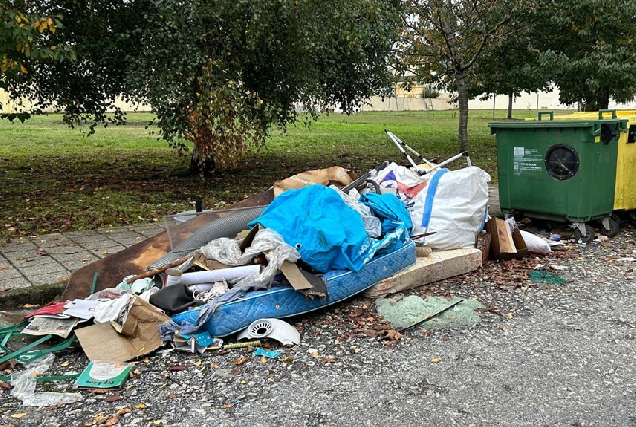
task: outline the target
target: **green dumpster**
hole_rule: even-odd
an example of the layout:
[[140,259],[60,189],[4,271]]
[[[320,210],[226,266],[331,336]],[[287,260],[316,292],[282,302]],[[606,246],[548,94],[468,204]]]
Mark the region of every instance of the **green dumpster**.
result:
[[552,112],[540,112],[536,121],[513,121],[488,123],[492,134],[496,134],[499,190],[501,209],[507,215],[521,214],[534,218],[573,223],[577,237],[589,242],[594,236],[593,228],[586,222],[600,218],[607,223],[613,212],[619,134],[626,131],[627,120],[606,118],[565,121],[554,121]]

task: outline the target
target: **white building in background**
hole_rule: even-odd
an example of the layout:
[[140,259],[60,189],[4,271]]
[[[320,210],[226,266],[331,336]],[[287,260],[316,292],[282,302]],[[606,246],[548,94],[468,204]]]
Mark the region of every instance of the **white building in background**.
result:
[[[0,90],[0,104],[3,106],[0,109],[0,113],[10,113],[14,112],[19,111],[19,105],[17,105],[13,102],[9,101],[9,96],[7,92],[3,90]],[[148,105],[134,105],[126,102],[120,99],[115,100],[115,105],[119,107],[124,111],[132,111],[147,112],[151,111],[151,107]],[[29,100],[25,99],[23,102],[23,108],[30,108],[32,104]]]
[[[438,97],[424,99],[420,96],[422,88],[416,86],[410,93],[397,88],[395,97],[383,99],[377,96],[371,97],[370,105],[364,104],[360,111],[435,111],[456,109],[457,105],[450,102],[449,92],[440,92]],[[567,109],[576,110],[577,106],[567,106],[559,102],[559,92],[556,90],[552,92],[525,93],[514,99],[513,110],[563,110]],[[469,110],[506,110],[508,106],[508,97],[504,95],[499,95],[484,101],[477,99],[469,101]],[[126,111],[150,112],[152,108],[148,105],[135,105],[129,104],[120,99],[116,101],[116,105]],[[6,113],[15,112],[13,103],[8,101],[8,94],[0,89],[0,102],[1,106],[0,113]],[[621,104],[610,101],[609,109],[636,109],[636,100],[629,103]],[[30,106],[30,102],[25,100],[25,106]]]
[[[448,110],[457,108],[456,103],[451,103],[449,93],[441,92],[437,98],[430,98],[424,99],[420,96],[420,92],[415,90],[410,93],[396,90],[396,97],[382,99],[378,97],[373,97],[370,105],[364,105],[360,111],[395,111]],[[577,110],[577,105],[569,106],[559,103],[559,92],[556,90],[552,92],[544,92],[524,93],[513,101],[513,110]],[[469,100],[469,110],[506,110],[508,106],[508,95],[499,95],[484,101],[477,99]],[[621,104],[610,101],[609,109],[636,109],[636,100],[629,103]]]

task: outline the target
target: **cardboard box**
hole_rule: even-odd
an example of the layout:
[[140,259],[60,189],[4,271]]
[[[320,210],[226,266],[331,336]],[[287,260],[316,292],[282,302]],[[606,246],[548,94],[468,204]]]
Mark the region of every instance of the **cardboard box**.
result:
[[491,235],[489,232],[485,232],[481,233],[477,233],[476,240],[475,247],[482,252],[482,265],[484,265],[490,257]]
[[510,233],[508,224],[502,219],[498,218],[491,218],[486,224],[486,231],[491,234],[490,252],[491,258],[507,260],[510,259],[519,259],[525,257],[528,253],[526,244],[517,226]]
[[83,328],[77,329],[75,333],[82,348],[90,361],[124,362],[151,353],[163,345],[158,328],[163,323],[171,318],[149,303],[136,297],[126,317],[122,326],[115,322],[105,323],[99,323]]

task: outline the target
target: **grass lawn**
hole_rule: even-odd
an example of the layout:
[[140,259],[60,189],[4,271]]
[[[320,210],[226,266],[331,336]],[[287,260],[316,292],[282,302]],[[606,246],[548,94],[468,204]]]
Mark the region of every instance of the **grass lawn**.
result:
[[[429,160],[443,160],[458,153],[456,112],[448,111],[430,112],[369,112],[348,116],[337,114],[324,115],[308,128],[301,124],[289,127],[286,133],[275,131],[265,147],[241,160],[236,169],[220,173],[209,179],[188,175],[189,158],[177,156],[165,141],[159,140],[156,127],[146,127],[152,116],[146,113],[130,113],[127,125],[98,128],[94,135],[88,136],[86,128],[70,128],[62,123],[59,115],[38,116],[24,123],[0,120],[0,235],[4,239],[16,236],[123,225],[148,221],[161,221],[165,215],[191,209],[190,200],[202,196],[205,209],[215,209],[269,188],[275,181],[306,170],[340,166],[362,173],[385,159],[407,165],[407,161],[382,130],[387,128]],[[502,111],[483,111],[470,111],[469,140],[472,163],[487,171],[496,181],[496,143],[486,123],[506,117]],[[534,117],[533,111],[515,111],[515,118]],[[453,167],[463,167],[466,163],[460,159]]]

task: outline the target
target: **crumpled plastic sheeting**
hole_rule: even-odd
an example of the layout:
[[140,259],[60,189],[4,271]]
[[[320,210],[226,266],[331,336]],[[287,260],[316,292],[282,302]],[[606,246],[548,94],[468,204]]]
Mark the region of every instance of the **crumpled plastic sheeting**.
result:
[[62,403],[73,403],[83,399],[81,393],[70,393],[44,392],[36,393],[35,390],[37,384],[36,377],[37,375],[47,371],[55,358],[54,354],[50,354],[40,359],[29,364],[24,371],[16,372],[11,375],[11,381],[12,387],[11,394],[18,399],[22,400],[24,406],[36,406],[40,407],[49,406],[53,406]]
[[362,217],[365,228],[369,237],[376,238],[380,237],[382,233],[382,225],[380,219],[373,214],[370,207],[360,202],[357,197],[346,193],[332,185],[328,188],[334,189],[348,206],[357,211]]
[[261,288],[268,286],[273,280],[283,261],[287,260],[294,263],[300,258],[299,251],[285,243],[281,235],[274,230],[265,228],[257,232],[250,246],[242,254],[238,241],[226,238],[217,239],[200,248],[200,252],[208,258],[214,259],[225,264],[235,266],[248,264],[258,255],[263,253],[268,262],[266,267],[260,273],[244,277],[238,281],[234,287]]
[[159,328],[161,336],[164,341],[171,341],[175,331],[179,330],[181,334],[189,334],[196,333],[200,329],[219,306],[239,298],[249,290],[266,288],[271,284],[282,264],[285,260],[295,263],[300,256],[297,250],[284,242],[282,236],[272,229],[261,229],[256,234],[252,243],[245,253],[241,253],[238,243],[231,239],[221,238],[211,242],[200,249],[201,253],[207,257],[231,265],[242,265],[252,260],[256,255],[263,253],[268,262],[266,267],[259,273],[242,278],[227,292],[202,306],[199,316],[194,324],[186,323],[179,325],[171,320],[164,323]]

